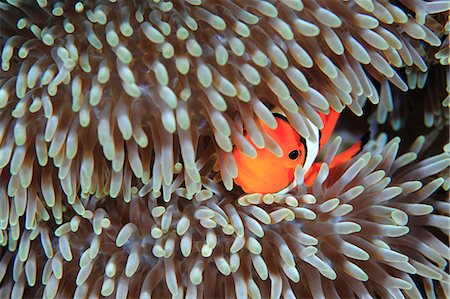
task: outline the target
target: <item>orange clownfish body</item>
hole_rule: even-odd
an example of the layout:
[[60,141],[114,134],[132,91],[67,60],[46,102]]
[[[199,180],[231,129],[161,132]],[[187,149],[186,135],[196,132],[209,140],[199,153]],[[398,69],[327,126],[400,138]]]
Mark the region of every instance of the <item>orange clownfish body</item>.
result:
[[[283,151],[283,157],[278,157],[267,149],[265,148],[260,149],[256,147],[257,156],[253,159],[246,155],[236,148],[232,151],[238,168],[238,175],[234,180],[237,185],[241,186],[246,193],[269,193],[281,190],[287,186],[293,181],[295,168],[299,164],[304,165],[306,154],[306,143],[285,119],[279,114],[274,115],[279,126],[275,129],[271,129],[265,124],[261,122],[261,127],[276,141]],[[247,139],[251,142],[248,134],[245,134]]]
[[[320,132],[311,122],[310,125],[315,129],[313,141],[301,137],[289,123],[285,116],[277,113],[274,113],[278,126],[274,129],[269,128],[266,124],[260,122],[262,129],[272,138],[277,142],[283,152],[282,156],[278,157],[272,152],[265,148],[260,149],[254,146],[257,154],[255,158],[251,158],[235,147],[233,153],[238,169],[238,175],[233,181],[247,193],[274,193],[279,192],[289,186],[294,180],[294,173],[297,165],[301,165],[305,173],[305,181],[308,185],[313,182],[321,163],[314,163],[317,156],[320,150],[330,137],[334,129],[340,114],[332,109],[328,115],[320,114],[325,127]],[[332,162],[332,166],[346,162],[360,151],[363,142],[359,141],[346,151],[337,156]],[[247,133],[243,133],[247,140],[254,145]]]

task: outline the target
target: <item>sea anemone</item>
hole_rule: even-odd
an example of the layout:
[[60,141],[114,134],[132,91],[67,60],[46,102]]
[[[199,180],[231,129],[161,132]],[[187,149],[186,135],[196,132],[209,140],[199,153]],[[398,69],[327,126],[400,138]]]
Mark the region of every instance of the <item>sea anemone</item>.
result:
[[[448,268],[449,186],[450,145],[447,134],[449,101],[442,78],[448,76],[442,65],[449,65],[447,1],[394,1],[382,0],[180,1],[10,1],[0,3],[1,63],[0,96],[0,297],[84,297],[88,296],[147,297],[263,297],[450,297]],[[272,128],[277,125],[270,109],[275,106],[282,110],[296,131],[307,138],[311,133],[311,123],[322,129],[319,113],[328,113],[330,108],[343,113],[342,134],[330,141],[321,157],[323,163],[312,186],[305,186],[302,167],[296,168],[297,187],[286,194],[245,194],[232,183],[238,172],[231,150],[236,147],[249,156],[255,156],[255,148],[244,136],[245,129],[255,147],[278,151],[278,144],[261,129],[260,120]],[[341,147],[356,135],[356,129],[347,125],[358,115],[365,121],[375,119],[379,124],[364,149],[343,166],[330,170],[329,165]],[[426,90],[420,102],[407,90],[417,88]]]

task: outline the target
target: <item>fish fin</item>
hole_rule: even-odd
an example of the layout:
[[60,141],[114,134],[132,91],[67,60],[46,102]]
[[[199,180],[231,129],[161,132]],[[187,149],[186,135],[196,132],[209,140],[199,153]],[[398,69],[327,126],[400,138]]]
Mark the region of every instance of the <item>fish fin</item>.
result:
[[297,182],[295,180],[288,185],[288,186],[277,192],[273,193],[273,195],[282,195],[288,193],[297,186]]
[[331,161],[330,168],[331,168],[335,167],[348,161],[356,155],[361,152],[361,151],[365,144],[369,141],[370,137],[370,130],[363,135],[363,137],[349,148],[335,157],[332,162]]
[[327,115],[320,113],[320,116],[324,125],[322,130],[320,130],[320,149],[322,149],[325,144],[326,144],[335,128],[335,127],[340,115],[340,113],[331,108],[330,109],[330,113]]
[[[339,166],[348,161],[356,155],[361,152],[364,146],[370,139],[370,130],[364,134],[362,138],[345,151],[336,156],[332,161],[329,166],[330,170]],[[304,181],[306,186],[312,186],[319,172],[322,162],[315,162],[308,171],[306,175]]]
[[322,162],[314,162],[311,167],[308,171],[306,175],[305,174],[304,182],[306,186],[312,186],[319,172]]

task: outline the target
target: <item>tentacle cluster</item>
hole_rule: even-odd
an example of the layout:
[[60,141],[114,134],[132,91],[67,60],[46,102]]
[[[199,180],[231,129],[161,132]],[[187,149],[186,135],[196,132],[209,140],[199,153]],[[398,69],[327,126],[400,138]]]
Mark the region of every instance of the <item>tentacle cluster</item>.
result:
[[[371,151],[361,153],[341,168],[330,172],[325,160],[312,187],[304,186],[302,170],[298,169],[295,176],[299,184],[298,193],[286,195],[247,195],[235,203],[219,183],[202,176],[202,190],[190,199],[185,188],[173,186],[175,191],[170,202],[159,201],[146,191],[146,187],[132,191],[132,202],[94,197],[83,203],[87,210],[79,216],[73,211],[59,225],[43,222],[22,234],[19,240],[15,240],[11,229],[8,245],[11,252],[5,251],[1,260],[1,296],[17,298],[29,295],[27,285],[36,287],[37,293],[46,297],[86,296],[90,295],[148,297],[187,296],[257,298],[298,296],[329,297],[373,296],[388,297],[398,296],[419,297],[425,294],[447,296],[449,277],[445,270],[450,257],[448,247],[442,240],[448,237],[449,215],[448,200],[434,193],[445,181],[434,176],[450,165],[448,152],[422,159],[425,137],[419,137],[407,153],[398,154],[399,138],[387,142],[386,135],[382,135],[370,144]],[[329,147],[326,159],[332,159],[341,141],[339,137]]]
[[[207,297],[330,296],[392,296],[447,295],[448,244],[443,243],[448,225],[448,200],[433,192],[441,186],[448,190],[449,144],[442,154],[423,154],[424,137],[419,137],[408,153],[397,155],[399,139],[388,141],[384,135],[342,168],[329,172],[328,165],[339,148],[340,138],[331,145],[314,186],[305,187],[300,169],[297,173],[297,193],[280,196],[254,194],[242,197],[232,183],[238,172],[231,152],[234,145],[251,157],[256,154],[253,145],[242,135],[245,129],[255,146],[276,152],[280,148],[261,128],[259,119],[270,127],[276,126],[270,106],[282,108],[293,127],[303,136],[309,136],[311,128],[306,118],[321,129],[322,125],[318,112],[348,108],[359,116],[366,101],[377,105],[378,122],[384,123],[396,103],[392,91],[425,86],[429,64],[449,65],[448,42],[449,23],[444,17],[449,1],[328,0],[234,1],[120,1],[8,1],[0,3],[1,60],[0,95],[0,297],[103,295],[157,297],[196,295]],[[441,111],[449,100],[431,95],[425,110],[426,126],[439,128],[448,123],[448,115]]]
[[[4,37],[1,61],[5,76],[1,78],[0,101],[0,139],[2,146],[1,168],[11,168],[13,186],[20,178],[22,189],[37,184],[32,173],[33,169],[47,165],[50,157],[64,186],[64,192],[73,202],[80,184],[82,196],[102,191],[104,165],[111,165],[116,179],[132,176],[147,184],[152,174],[161,173],[165,185],[171,185],[173,172],[166,165],[182,162],[189,171],[191,181],[199,183],[199,175],[194,148],[195,131],[202,125],[214,138],[219,153],[226,156],[235,144],[251,154],[252,150],[232,123],[237,113],[244,121],[244,126],[256,146],[263,147],[274,143],[260,129],[257,117],[272,127],[276,124],[267,106],[274,105],[281,107],[296,130],[306,137],[311,133],[305,117],[322,127],[317,111],[326,111],[331,107],[340,112],[346,105],[360,116],[366,98],[380,106],[379,121],[385,120],[387,112],[393,109],[391,85],[406,91],[408,87],[394,68],[406,67],[425,73],[427,69],[426,49],[439,47],[447,27],[440,24],[440,13],[447,9],[448,1],[405,1],[397,4],[386,1],[312,1],[263,1],[181,2],[145,1],[137,5],[113,1],[101,4],[91,1],[82,2],[10,1],[2,6],[2,33]],[[183,157],[182,161],[176,161],[173,154],[164,154],[164,149],[178,147]],[[436,51],[434,57],[444,64],[448,61],[445,50]],[[419,79],[418,86],[424,85],[426,74]],[[226,187],[232,189],[232,181],[228,177]],[[377,80],[381,85],[381,93],[374,85]],[[416,79],[407,79],[412,88]],[[74,183],[74,177],[78,177],[81,184]],[[156,182],[155,191],[160,191]]]

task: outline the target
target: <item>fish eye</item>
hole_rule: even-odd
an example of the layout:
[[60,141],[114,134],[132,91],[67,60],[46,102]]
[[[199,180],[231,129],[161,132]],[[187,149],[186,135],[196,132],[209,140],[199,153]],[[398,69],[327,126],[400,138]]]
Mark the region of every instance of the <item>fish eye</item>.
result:
[[288,155],[291,160],[294,160],[298,158],[300,153],[299,152],[298,150],[293,150],[288,154],[290,155]]

